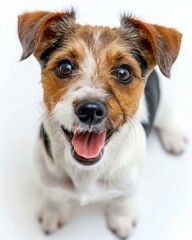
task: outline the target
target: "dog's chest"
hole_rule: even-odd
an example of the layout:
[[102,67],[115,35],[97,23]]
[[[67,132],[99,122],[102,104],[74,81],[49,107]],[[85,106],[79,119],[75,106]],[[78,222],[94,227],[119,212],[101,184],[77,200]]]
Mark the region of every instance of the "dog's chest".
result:
[[82,186],[78,187],[76,187],[75,192],[76,197],[80,203],[81,204],[83,205],[88,203],[93,202],[101,201],[113,198],[122,195],[124,191],[121,189],[120,185],[118,186],[117,184],[116,186],[102,180],[98,180],[98,181],[90,183],[91,184],[83,184]]
[[64,187],[73,197],[74,198],[78,200],[81,205],[84,205],[92,202],[96,202],[108,200],[113,198],[118,197],[124,194],[130,194],[135,188],[138,176],[138,171],[133,170],[132,173],[125,177],[120,177],[117,182],[117,180],[106,179],[102,178],[96,179],[79,179],[77,182],[71,179],[66,181],[68,185],[70,181],[70,189],[68,188],[67,190],[66,185]]

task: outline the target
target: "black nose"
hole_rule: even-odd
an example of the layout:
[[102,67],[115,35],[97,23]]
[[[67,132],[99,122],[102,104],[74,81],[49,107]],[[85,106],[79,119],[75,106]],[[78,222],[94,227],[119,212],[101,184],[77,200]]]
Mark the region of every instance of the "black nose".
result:
[[88,101],[84,101],[82,102],[81,102],[77,105],[75,110],[76,114],[78,117],[80,121],[90,126],[91,125],[93,125],[101,123],[104,118],[106,117],[107,113],[107,108],[105,104],[103,102],[99,101],[94,101],[90,102]]

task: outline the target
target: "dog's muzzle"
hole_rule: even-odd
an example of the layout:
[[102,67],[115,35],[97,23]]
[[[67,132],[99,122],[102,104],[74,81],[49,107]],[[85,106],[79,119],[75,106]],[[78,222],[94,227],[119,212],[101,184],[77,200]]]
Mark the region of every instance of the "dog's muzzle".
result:
[[81,164],[86,165],[92,165],[98,162],[101,158],[104,152],[104,147],[108,142],[113,133],[113,131],[104,127],[103,128],[103,123],[106,118],[108,113],[106,104],[100,101],[96,100],[97,101],[83,101],[77,104],[75,108],[75,113],[83,127],[79,130],[74,129],[73,131],[69,131],[62,125],[63,132],[72,146],[72,154],[75,160]]

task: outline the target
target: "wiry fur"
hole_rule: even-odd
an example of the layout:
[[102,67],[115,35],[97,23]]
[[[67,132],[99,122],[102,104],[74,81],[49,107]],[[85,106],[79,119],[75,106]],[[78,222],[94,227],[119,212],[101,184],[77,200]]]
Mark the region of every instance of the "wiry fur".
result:
[[[82,26],[76,23],[73,12],[59,13],[37,12],[33,13],[25,13],[19,17],[19,37],[23,47],[23,60],[33,53],[42,66],[42,82],[44,93],[44,101],[47,112],[46,118],[43,122],[44,136],[49,140],[48,151],[45,146],[46,142],[38,137],[36,148],[36,163],[39,175],[44,187],[44,198],[40,213],[40,222],[45,233],[50,233],[55,231],[66,222],[70,214],[71,199],[78,200],[82,204],[99,201],[105,205],[105,212],[108,225],[119,237],[123,238],[131,233],[135,225],[136,217],[133,206],[132,197],[135,192],[140,172],[143,166],[146,155],[146,136],[141,122],[149,123],[148,112],[144,91],[147,78],[155,66],[159,65],[160,69],[165,76],[169,76],[171,67],[177,57],[179,50],[181,34],[175,30],[142,22],[134,18],[123,16],[121,22],[121,26],[117,28]],[[89,166],[82,165],[75,161],[71,151],[71,145],[64,134],[61,125],[69,131],[77,132],[88,131],[101,131],[111,129],[115,132],[105,147],[103,155],[97,164]],[[74,110],[78,103],[85,100],[98,100],[103,102],[107,105],[108,113],[106,118],[99,124],[95,126],[87,126],[79,121]],[[177,132],[177,128],[171,129],[165,122],[170,122],[172,116],[162,116],[167,120],[161,125],[162,112],[168,106],[162,103],[159,108],[159,113],[155,123],[159,130],[163,142],[167,147],[167,135],[169,136],[168,145],[168,150],[176,153],[184,149],[185,141],[183,135]],[[65,79],[59,78],[56,73],[57,63],[65,58],[70,59],[76,66],[72,77]],[[114,75],[114,70],[121,64],[126,64],[130,66],[133,76],[132,81],[128,85],[120,83]],[[178,139],[173,139],[176,134]],[[172,131],[173,137],[169,137]]]

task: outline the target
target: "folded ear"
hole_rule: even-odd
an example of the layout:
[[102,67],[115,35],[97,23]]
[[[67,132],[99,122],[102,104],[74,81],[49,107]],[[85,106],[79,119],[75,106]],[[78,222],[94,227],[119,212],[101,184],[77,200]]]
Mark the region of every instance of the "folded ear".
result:
[[75,20],[75,13],[73,10],[70,12],[61,13],[41,12],[33,12],[25,13],[19,16],[18,17],[18,32],[19,38],[23,48],[23,53],[21,57],[21,61],[27,58],[38,49],[38,48],[41,42],[41,48],[46,48],[49,44],[53,45],[56,41],[57,40],[63,36],[63,31],[61,31],[63,27],[62,23],[67,20],[71,19]]
[[172,28],[168,28],[157,25],[149,24],[138,20],[134,18],[124,17],[121,20],[121,28],[125,28],[128,34],[133,34],[138,44],[138,48],[142,51],[146,59],[148,64],[152,66],[153,64],[158,65],[161,71],[166,77],[170,77],[171,68],[177,57],[179,52],[182,34]]

